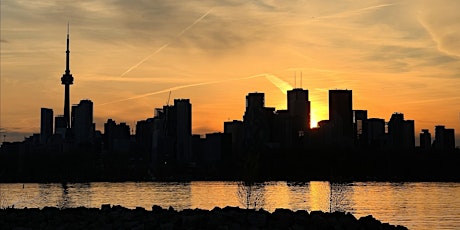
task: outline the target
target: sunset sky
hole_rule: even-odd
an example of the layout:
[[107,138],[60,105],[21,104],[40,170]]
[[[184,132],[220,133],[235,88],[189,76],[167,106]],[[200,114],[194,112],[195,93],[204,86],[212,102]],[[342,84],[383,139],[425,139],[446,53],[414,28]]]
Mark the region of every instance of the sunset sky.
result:
[[22,140],[26,136],[39,132],[41,107],[53,108],[55,115],[63,114],[64,88],[60,80],[65,68],[65,58],[67,23],[70,22],[70,69],[75,81],[71,88],[71,104],[77,104],[82,98],[94,101],[94,119],[100,131],[108,118],[134,126],[136,121],[153,117],[153,109],[167,104],[170,90],[170,104],[176,98],[189,98],[192,104],[193,134],[223,131],[223,122],[229,120],[241,120],[245,109],[245,96],[251,92],[265,92],[266,107],[286,108],[286,91],[295,87],[308,88],[312,110],[312,124],[328,118],[328,89],[351,89],[353,93],[353,109],[367,109],[369,117],[389,119],[393,112],[403,112],[406,120],[415,120],[416,137],[421,129],[429,129],[434,139],[434,125],[443,125],[456,130],[456,146],[460,144],[460,0],[371,1],[272,1],[225,0],[221,1],[114,0],[94,1],[42,1],[8,0],[1,2],[1,127],[7,141]]

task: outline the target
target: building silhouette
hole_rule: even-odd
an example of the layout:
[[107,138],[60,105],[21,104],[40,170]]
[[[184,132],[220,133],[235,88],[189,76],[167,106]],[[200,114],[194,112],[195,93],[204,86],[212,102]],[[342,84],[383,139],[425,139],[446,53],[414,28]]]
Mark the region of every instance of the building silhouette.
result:
[[353,122],[352,99],[352,90],[329,90],[329,124],[332,130],[333,139],[332,143],[338,146],[345,147],[352,147],[353,143]]
[[190,101],[189,99],[174,99],[173,115],[176,119],[170,119],[176,121],[175,128],[176,126],[176,157],[178,161],[186,163],[192,160],[191,140],[192,136],[192,111]]
[[380,118],[371,118],[367,119],[367,146],[372,149],[380,149],[384,147],[386,138],[385,127],[385,120]]
[[431,134],[428,129],[422,129],[420,135],[420,147],[422,150],[429,151],[431,148],[432,143],[431,142]]
[[367,118],[368,120],[367,110],[353,110],[353,133],[354,145],[357,147],[365,148],[368,144],[368,123]]
[[295,128],[294,132],[299,133],[307,133],[310,128],[310,103],[309,98],[308,91],[300,88],[294,88],[294,89],[287,91],[287,110]]
[[93,122],[93,102],[90,100],[81,100],[79,104],[72,106],[72,128],[75,144],[81,144],[83,143],[88,144],[93,144],[93,141],[95,129],[95,125]]
[[41,108],[40,130],[40,144],[44,145],[45,144],[47,143],[49,138],[53,135],[53,110],[48,108]]
[[232,135],[231,136],[231,141],[232,155],[236,158],[241,157],[242,150],[243,144],[244,130],[244,126],[243,121],[238,120],[234,120],[232,121],[228,121],[224,122],[224,133]]
[[66,118],[62,115],[59,115],[55,117],[55,129],[54,133],[59,135],[63,138],[67,137],[66,136],[67,128]]
[[243,119],[244,127],[243,141],[244,139],[243,148],[243,152],[250,154],[257,154],[264,148],[268,147],[273,141],[273,121],[275,112],[275,108],[269,108],[265,107],[265,102],[264,93],[254,92],[256,93],[249,93],[246,97],[246,109],[244,113]]
[[168,163],[188,164],[192,159],[192,134],[191,121],[192,107],[189,99],[174,99],[174,106],[166,105],[161,109],[155,109],[155,116],[152,121],[153,125],[152,157],[151,157],[153,164],[170,164]]
[[[287,91],[287,110],[265,107],[265,93],[256,92],[247,94],[243,120],[224,121],[224,131],[199,135],[192,135],[192,106],[189,99],[175,99],[173,105],[168,104],[154,110],[154,116],[136,122],[135,134],[125,122],[117,123],[109,118],[104,125],[103,134],[95,128],[93,117],[93,102],[87,98],[70,107],[70,87],[74,79],[70,72],[69,29],[67,33],[66,70],[60,81],[64,87],[64,114],[55,116],[53,126],[53,109],[41,108],[40,117],[40,133],[35,133],[21,142],[14,143],[4,142],[0,149],[0,179],[6,171],[10,178],[51,178],[55,181],[99,179],[138,179],[153,178],[152,173],[168,179],[178,175],[190,179],[192,175],[225,177],[234,179],[257,178],[279,179],[302,178],[305,174],[315,179],[324,179],[324,175],[366,176],[373,175],[401,179],[411,166],[423,174],[434,160],[455,166],[459,158],[453,155],[431,154],[455,151],[455,129],[446,129],[444,125],[435,126],[435,139],[431,144],[431,134],[424,128],[420,134],[420,148],[415,148],[414,120],[405,120],[403,113],[393,113],[387,124],[382,118],[368,118],[368,110],[352,110],[352,90],[329,90],[329,120],[318,121],[318,127],[311,129],[311,104],[308,90],[297,88]],[[452,163],[442,159],[453,159]],[[420,152],[425,153],[419,159]],[[407,154],[393,154],[402,152]]]
[[404,120],[404,114],[400,113],[393,113],[388,123],[389,147],[395,149],[411,149],[415,147],[415,139],[414,120]]
[[436,126],[435,127],[435,139],[433,143],[433,149],[437,151],[449,151],[454,149],[455,147],[455,134],[454,129],[446,129],[444,125],[438,125]]
[[118,153],[127,153],[131,151],[130,132],[130,127],[125,123],[121,123],[117,124],[114,120],[108,119],[104,126],[104,134],[103,138],[104,142],[104,149],[109,152]]

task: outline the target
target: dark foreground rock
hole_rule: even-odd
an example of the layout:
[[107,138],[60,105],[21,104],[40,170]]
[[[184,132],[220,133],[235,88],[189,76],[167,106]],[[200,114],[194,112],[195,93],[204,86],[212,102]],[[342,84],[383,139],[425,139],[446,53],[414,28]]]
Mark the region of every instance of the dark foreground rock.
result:
[[0,229],[172,229],[299,229],[336,230],[397,229],[407,229],[407,227],[391,225],[387,223],[382,223],[371,216],[362,217],[357,220],[352,214],[343,212],[327,213],[319,211],[313,211],[309,213],[305,211],[293,211],[285,209],[278,209],[271,213],[263,210],[258,211],[242,209],[235,207],[215,208],[210,211],[198,209],[177,211],[172,208],[164,209],[158,206],[153,206],[151,212],[143,208],[129,209],[119,206],[102,205],[101,209],[95,208],[74,208],[62,209],[47,207],[40,209],[0,209]]

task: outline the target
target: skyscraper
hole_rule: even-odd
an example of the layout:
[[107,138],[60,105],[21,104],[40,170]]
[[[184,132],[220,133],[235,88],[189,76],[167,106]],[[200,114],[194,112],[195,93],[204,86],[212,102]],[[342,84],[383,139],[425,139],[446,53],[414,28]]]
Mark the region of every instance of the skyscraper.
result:
[[428,129],[422,129],[420,135],[420,148],[423,150],[430,150],[431,148],[431,134]]
[[295,88],[287,92],[287,109],[289,114],[293,120],[293,127],[297,130],[294,130],[298,132],[300,131],[305,132],[310,129],[310,103],[308,94],[308,90],[306,90],[299,88]]
[[66,124],[66,128],[69,129],[71,128],[70,113],[70,87],[73,83],[74,78],[70,72],[69,65],[70,60],[69,41],[69,26],[68,24],[67,36],[67,40],[66,61],[66,68],[65,72],[61,78],[61,82],[65,87],[64,109],[64,117]]
[[189,162],[192,158],[191,154],[192,122],[192,111],[191,104],[189,99],[174,99],[174,105],[176,112],[177,119],[176,128],[176,136],[177,134],[176,145],[177,154],[176,156],[178,161],[183,162]]
[[81,100],[79,104],[72,107],[72,129],[75,139],[75,143],[88,143],[92,142],[92,138],[94,133],[94,129],[95,127],[93,123],[93,102],[89,100]]
[[388,132],[390,144],[392,148],[399,149],[410,149],[415,147],[415,139],[414,120],[404,120],[404,115],[401,113],[393,113],[388,123]]
[[41,113],[40,132],[40,144],[46,144],[49,137],[50,138],[53,134],[53,110],[48,108],[41,108]]
[[354,128],[353,135],[355,146],[365,147],[367,144],[367,136],[368,138],[367,131],[367,115],[367,110],[353,110],[353,120]]
[[454,129],[446,129],[444,125],[438,125],[436,126],[435,127],[435,139],[433,143],[433,148],[437,151],[442,151],[453,150],[455,147],[455,133]]
[[353,142],[353,121],[352,98],[352,90],[329,90],[329,122],[331,126],[334,137],[333,137],[336,144],[350,146]]

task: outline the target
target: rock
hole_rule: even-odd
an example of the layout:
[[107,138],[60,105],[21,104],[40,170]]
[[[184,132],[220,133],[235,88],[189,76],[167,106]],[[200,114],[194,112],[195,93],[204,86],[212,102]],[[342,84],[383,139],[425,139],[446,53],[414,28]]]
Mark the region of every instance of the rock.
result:
[[46,207],[42,209],[0,209],[0,224],[3,229],[34,229],[38,228],[55,229],[179,229],[333,229],[337,230],[366,229],[389,229],[406,230],[404,226],[396,226],[380,222],[370,215],[356,219],[352,214],[339,212],[333,213],[324,213],[320,211],[314,211],[310,213],[306,211],[293,211],[286,209],[276,209],[273,213],[263,210],[242,209],[235,207],[215,208],[211,211],[198,209],[186,209],[178,212],[171,207],[164,209],[158,206],[152,206],[152,211],[148,211],[141,207],[130,209],[117,205],[112,207],[108,204],[103,204],[100,209],[94,208],[76,208],[60,209],[52,207]]

